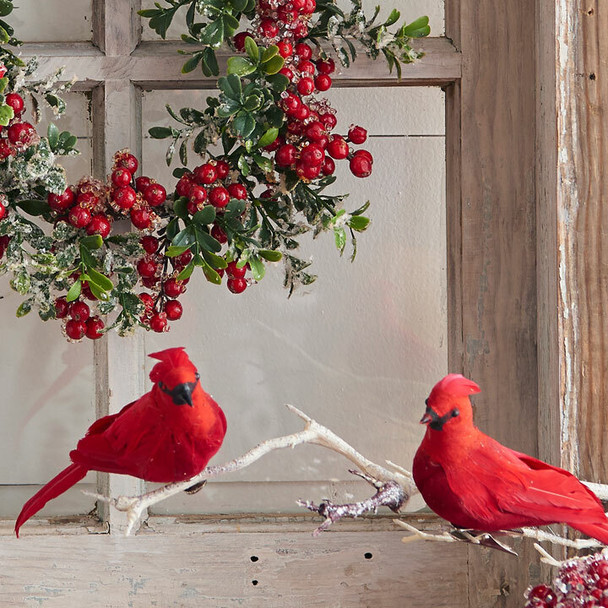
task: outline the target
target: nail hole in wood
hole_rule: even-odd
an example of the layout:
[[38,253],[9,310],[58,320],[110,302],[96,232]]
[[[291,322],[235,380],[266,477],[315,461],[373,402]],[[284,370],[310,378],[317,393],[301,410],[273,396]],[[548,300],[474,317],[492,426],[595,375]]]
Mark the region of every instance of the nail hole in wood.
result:
[[596,80],[596,76],[595,73],[591,73],[589,76],[589,79],[593,81]]
[[368,560],[372,559],[373,558],[373,554],[371,552],[367,552],[364,554],[364,558]]
[[255,579],[251,581],[253,586],[257,586],[259,581]]
[[591,16],[594,14],[594,9],[592,8],[590,8],[587,12],[588,15]]
[[253,554],[250,558],[251,561],[253,562],[257,562],[259,559],[259,557],[254,555]]

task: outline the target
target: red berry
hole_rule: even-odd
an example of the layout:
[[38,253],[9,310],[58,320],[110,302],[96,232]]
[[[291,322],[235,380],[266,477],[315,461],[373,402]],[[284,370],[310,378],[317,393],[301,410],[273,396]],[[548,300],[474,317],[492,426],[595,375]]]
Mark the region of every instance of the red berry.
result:
[[241,200],[247,200],[248,194],[246,187],[241,184],[237,183],[232,184],[228,185],[227,189],[229,194],[230,194],[231,198]]
[[89,210],[85,208],[78,205],[72,208],[69,213],[68,219],[70,224],[77,228],[83,228],[87,226],[90,222],[92,218]]
[[276,151],[275,157],[275,161],[278,166],[286,167],[291,166],[295,163],[297,155],[297,151],[295,147],[291,144],[285,144]]
[[183,308],[180,302],[176,300],[171,300],[166,302],[165,307],[165,312],[168,320],[174,321],[180,319],[183,313]]
[[166,313],[161,312],[159,313],[155,313],[150,319],[150,328],[154,331],[158,333],[163,332],[167,330],[167,317]]
[[349,147],[347,142],[341,136],[335,135],[331,137],[331,138],[327,146],[327,153],[335,159],[340,160],[348,157],[349,151]]
[[2,203],[0,201],[0,220],[2,220],[6,215],[7,211],[6,206]]
[[227,242],[228,238],[224,230],[218,224],[214,224],[211,230],[211,236],[216,239],[219,243],[223,244]]
[[30,123],[24,122],[26,123],[14,123],[8,127],[7,134],[8,139],[13,145],[24,146],[29,143],[35,131],[34,127]]
[[293,71],[289,68],[285,66],[279,70],[279,73],[287,77],[289,81],[293,81],[294,75]]
[[358,145],[362,144],[366,141],[367,137],[367,130],[362,127],[358,126],[352,125],[348,132],[348,139],[353,143]]
[[532,601],[534,606],[545,608],[553,608],[557,603],[557,598],[555,593],[552,588],[542,584],[536,586],[528,592],[528,601]]
[[321,74],[325,74],[329,75],[335,71],[335,62],[330,57],[326,59],[319,59],[316,63],[317,71]]
[[146,256],[140,260],[137,264],[137,270],[140,275],[145,278],[150,278],[155,276],[158,269],[158,266],[156,261]]
[[105,238],[110,234],[111,228],[111,224],[109,218],[104,214],[95,214],[91,219],[86,228],[89,235],[98,234],[103,238]]
[[372,171],[372,163],[366,154],[360,154],[360,152],[366,152],[364,151],[358,151],[352,157],[349,164],[351,172],[357,177],[363,178],[371,175]]
[[224,179],[228,174],[230,170],[230,164],[223,160],[216,160],[216,170],[218,179]]
[[293,48],[292,44],[288,41],[280,41],[276,44],[279,50],[279,55],[284,58],[291,56],[293,52]]
[[331,175],[334,173],[335,169],[335,164],[332,158],[328,156],[326,156],[321,168],[321,172],[325,175]]
[[2,63],[0,63],[0,78],[3,78],[6,74],[8,70],[7,70],[6,66]]
[[146,312],[147,313],[149,313],[153,310],[154,306],[154,301],[153,297],[149,294],[145,292],[141,292],[138,297],[144,305]]
[[55,300],[54,304],[55,308],[55,318],[60,319],[64,318],[67,316],[69,309],[69,305],[65,297],[60,297]]
[[322,164],[314,165],[310,165],[300,160],[296,163],[296,171],[300,178],[308,180],[312,180],[319,176],[321,172]]
[[309,32],[308,26],[305,21],[299,20],[293,25],[292,32],[295,39],[302,39],[307,37]]
[[111,180],[114,186],[119,187],[127,186],[131,184],[132,175],[126,168],[120,167],[112,172],[111,176]]
[[66,210],[72,206],[75,200],[75,196],[74,192],[70,188],[66,188],[66,190],[61,194],[48,193],[47,200],[50,206],[54,211],[61,212]]
[[172,258],[172,263],[175,269],[186,267],[190,262],[194,256],[190,250],[186,250],[181,254]]
[[249,32],[238,32],[233,38],[233,43],[235,47],[238,51],[243,52],[245,48],[245,39],[252,36]]
[[141,278],[141,282],[143,286],[149,289],[156,289],[159,282],[160,278],[159,276],[153,276],[149,277],[143,277]]
[[311,94],[314,90],[315,86],[315,82],[312,78],[304,77],[299,80],[297,84],[297,89],[301,96],[307,96]]
[[325,126],[326,130],[331,131],[336,126],[337,122],[336,116],[329,112],[324,114],[319,117],[321,121]]
[[325,152],[321,146],[315,143],[311,143],[306,146],[300,151],[300,159],[305,165],[317,167],[323,163],[325,156]]
[[170,278],[164,283],[163,288],[164,292],[168,297],[172,298],[176,298],[185,291],[185,287],[183,282],[178,280],[174,278]]
[[260,23],[258,30],[261,35],[267,38],[274,38],[278,35],[279,31],[278,25],[274,20],[270,19],[263,19]]
[[209,201],[214,207],[218,208],[222,208],[226,206],[230,201],[230,195],[227,189],[222,186],[217,186],[212,189],[209,193]]
[[86,327],[85,334],[87,338],[94,340],[101,338],[103,335],[103,329],[105,328],[105,324],[99,316],[89,318],[86,322]]
[[135,179],[135,187],[138,192],[143,192],[146,188],[152,184],[152,180],[149,177],[145,176],[141,176]]
[[312,50],[310,46],[305,43],[298,43],[295,47],[295,52],[301,59],[305,60],[309,60],[312,56]]
[[13,154],[14,151],[7,139],[2,138],[0,141],[0,161],[4,160]]
[[319,121],[313,121],[308,124],[303,132],[310,141],[320,141],[326,137],[326,133],[324,125]]
[[21,115],[24,109],[24,99],[18,94],[13,92],[7,94],[5,100],[5,104],[13,108],[14,115],[17,117]]
[[76,204],[90,209],[96,206],[99,202],[99,198],[92,192],[86,191],[78,194],[76,200]]
[[194,208],[198,211],[199,205],[202,209],[202,207],[207,199],[208,195],[207,190],[201,186],[193,185],[191,189],[188,197]]
[[66,335],[73,340],[79,340],[83,338],[86,332],[86,323],[83,321],[79,321],[72,319],[66,322],[65,329]]
[[314,83],[318,91],[326,91],[331,88],[332,84],[332,80],[330,76],[325,74],[320,74],[315,77]]
[[233,278],[241,278],[245,277],[247,270],[247,266],[240,267],[242,268],[237,267],[237,261],[233,261],[228,263],[226,270],[227,274]]
[[131,220],[134,226],[139,229],[142,230],[150,228],[152,224],[152,215],[148,208],[144,207],[140,207],[131,209],[130,214]]
[[90,314],[90,308],[84,301],[76,300],[69,305],[69,314],[72,319],[78,321],[85,321],[89,318]]
[[112,194],[112,199],[115,204],[122,209],[125,210],[132,208],[136,201],[136,192],[132,187],[128,186],[123,186],[125,187],[120,187],[114,190]]
[[176,185],[176,192],[179,197],[187,197],[194,183],[193,180],[194,179],[192,174],[184,174],[178,181]]
[[122,168],[126,169],[132,175],[137,171],[139,164],[137,158],[133,154],[127,153],[121,155],[116,162],[116,166]]
[[153,254],[157,252],[159,247],[159,239],[151,235],[146,235],[141,237],[139,241],[145,251],[149,254]]
[[160,205],[164,203],[166,199],[166,189],[162,185],[157,183],[153,183],[148,186],[143,193],[143,198],[150,206],[155,207]]
[[305,0],[292,0],[292,5],[294,9],[298,11],[302,11],[304,9],[305,5]]
[[305,0],[305,5],[302,11],[305,14],[311,14],[315,11],[316,7],[316,0]]
[[304,59],[299,62],[297,66],[299,71],[303,73],[307,73],[311,75],[314,75],[315,71],[315,65],[310,61],[306,59]]
[[276,150],[277,149],[282,145],[286,142],[285,141],[283,137],[279,135],[272,143],[264,147],[264,150],[271,152]]
[[227,281],[227,286],[229,290],[233,293],[238,294],[242,293],[247,287],[247,281],[243,278],[229,278]]
[[207,185],[212,183],[216,181],[218,176],[217,171],[215,166],[209,163],[206,163],[194,169],[194,178],[196,182],[200,184]]
[[277,9],[277,18],[281,21],[285,23],[291,23],[297,19],[299,15],[297,10],[291,9],[286,6],[282,6]]

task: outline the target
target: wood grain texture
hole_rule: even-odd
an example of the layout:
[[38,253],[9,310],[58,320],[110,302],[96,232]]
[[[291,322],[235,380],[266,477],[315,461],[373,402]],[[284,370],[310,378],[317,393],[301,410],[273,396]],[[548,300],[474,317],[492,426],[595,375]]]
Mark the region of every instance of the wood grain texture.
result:
[[5,538],[0,545],[0,603],[7,606],[39,606],[64,608],[68,606],[112,607],[226,607],[238,605],[284,608],[311,606],[334,608],[380,606],[384,608],[422,608],[435,607],[466,608],[466,551],[464,547],[420,542],[402,544],[400,531],[378,532],[333,532],[316,539],[307,531],[242,532],[238,534],[207,532],[197,524],[183,525],[173,524],[161,534],[148,532],[131,538],[106,535],[34,536],[21,539]]
[[[481,429],[512,448],[533,454],[537,452],[536,267],[535,148],[535,42],[534,19],[530,18],[528,1],[513,0],[503,3],[481,3],[470,0],[451,0],[446,10],[446,35],[456,41],[462,54],[462,81],[447,97],[447,116],[460,116],[460,128],[448,126],[448,150],[459,158],[458,168],[448,169],[448,236],[451,254],[455,256],[453,245],[460,246],[459,258],[454,258],[449,265],[451,281],[460,281],[459,286],[450,286],[450,371],[462,371],[480,384],[483,393],[475,398],[475,421]],[[470,607],[520,606],[532,574],[538,573],[537,559],[528,543],[523,543],[518,561],[498,553],[484,554],[469,549]]]

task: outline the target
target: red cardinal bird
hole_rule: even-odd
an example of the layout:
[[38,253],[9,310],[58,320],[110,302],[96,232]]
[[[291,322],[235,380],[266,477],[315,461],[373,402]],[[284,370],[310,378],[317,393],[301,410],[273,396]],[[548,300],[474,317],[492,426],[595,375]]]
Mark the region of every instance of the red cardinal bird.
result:
[[198,372],[182,348],[172,348],[149,355],[161,361],[152,368],[150,378],[154,384],[151,391],[126,406],[119,413],[96,420],[70,454],[71,464],[43,487],[24,505],[16,521],[15,532],[18,538],[20,527],[31,517],[43,508],[48,501],[60,495],[81,480],[89,470],[131,475],[151,482],[167,483],[186,480],[200,473],[220,447],[226,432],[226,419],[220,407],[201,387]]
[[473,423],[473,413],[468,395],[481,392],[478,385],[459,374],[450,374],[435,385],[426,401],[426,411],[420,423],[428,425],[424,438],[414,458],[413,469],[414,480],[428,506],[439,515],[457,527],[488,532],[556,523],[564,523],[608,545],[608,522],[600,500],[572,474],[532,457],[509,449],[483,433]]

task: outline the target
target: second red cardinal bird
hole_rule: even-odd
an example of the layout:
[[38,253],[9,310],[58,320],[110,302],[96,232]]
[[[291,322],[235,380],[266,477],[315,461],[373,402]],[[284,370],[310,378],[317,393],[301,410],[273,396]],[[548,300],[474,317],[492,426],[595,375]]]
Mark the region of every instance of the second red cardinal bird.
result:
[[154,385],[151,391],[124,407],[119,413],[102,418],[95,422],[70,454],[71,464],[43,487],[24,505],[16,521],[15,530],[18,537],[20,527],[31,517],[43,508],[48,501],[60,495],[81,480],[89,470],[131,475],[152,482],[167,483],[186,480],[200,473],[222,444],[226,431],[226,419],[220,407],[201,387],[198,372],[182,348],[173,348],[149,355],[161,361],[152,368],[150,377]]
[[457,527],[489,532],[557,523],[564,523],[608,545],[608,522],[600,500],[572,474],[532,457],[509,449],[483,433],[474,424],[469,395],[480,392],[480,388],[472,381],[458,374],[450,374],[437,383],[426,401],[427,407],[421,422],[427,425],[426,434],[414,458],[413,469],[414,480],[428,506],[436,513]]

